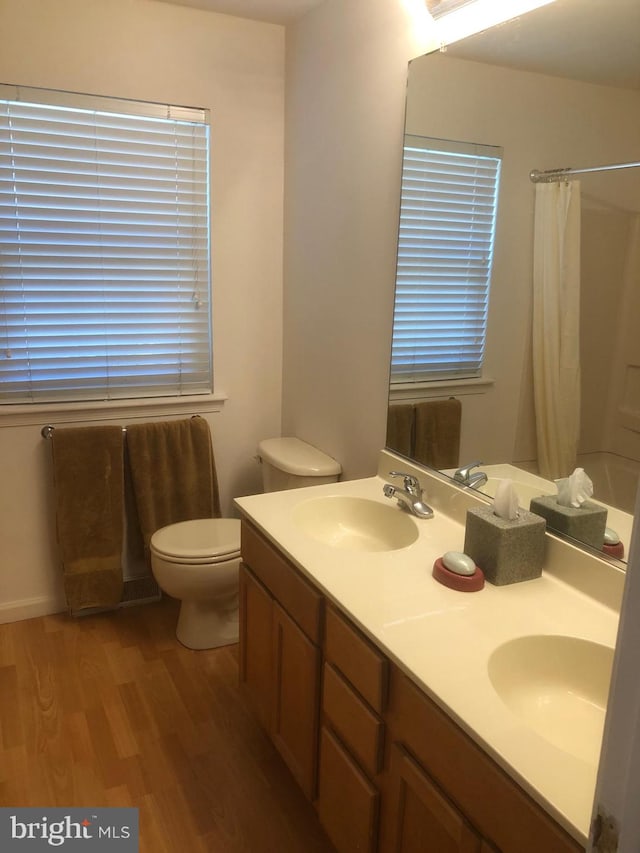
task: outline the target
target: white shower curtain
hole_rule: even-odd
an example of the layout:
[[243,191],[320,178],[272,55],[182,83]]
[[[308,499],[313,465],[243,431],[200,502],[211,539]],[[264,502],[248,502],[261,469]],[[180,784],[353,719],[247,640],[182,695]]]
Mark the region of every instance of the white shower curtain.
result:
[[578,181],[541,183],[536,185],[535,210],[533,282],[533,373],[539,472],[549,480],[568,476],[575,468],[580,425],[580,367],[579,338],[580,316],[580,185]]

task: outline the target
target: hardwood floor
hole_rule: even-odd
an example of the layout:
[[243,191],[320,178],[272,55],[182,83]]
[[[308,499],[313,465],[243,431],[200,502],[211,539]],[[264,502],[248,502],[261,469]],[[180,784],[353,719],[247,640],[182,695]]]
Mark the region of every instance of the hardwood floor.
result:
[[174,637],[178,603],[167,598],[160,602],[82,618],[59,615],[0,625],[0,806],[134,806],[139,809],[141,853],[172,853],[185,850],[196,853],[334,853],[313,811],[247,706],[238,688],[237,646],[198,652],[183,648]]

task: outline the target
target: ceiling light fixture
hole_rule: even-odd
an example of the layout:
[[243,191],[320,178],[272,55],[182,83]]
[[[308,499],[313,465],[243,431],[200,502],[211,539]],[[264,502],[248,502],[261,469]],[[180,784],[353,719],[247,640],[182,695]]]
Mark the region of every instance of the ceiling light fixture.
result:
[[532,10],[550,3],[555,0],[426,0],[427,7],[436,24],[438,37],[442,45],[449,44],[512,19]]

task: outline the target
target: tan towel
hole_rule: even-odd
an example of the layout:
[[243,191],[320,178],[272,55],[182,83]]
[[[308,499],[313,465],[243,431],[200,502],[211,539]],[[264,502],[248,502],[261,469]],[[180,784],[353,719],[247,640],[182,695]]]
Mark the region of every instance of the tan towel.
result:
[[172,523],[199,518],[221,517],[215,465],[208,422],[203,418],[197,416],[181,420],[128,425],[126,435],[127,450],[135,499],[146,555],[149,561],[149,543],[154,531]]
[[386,446],[391,449],[408,457],[413,457],[413,450],[414,408],[413,404],[392,404],[388,408]]
[[121,599],[123,586],[122,563],[123,521],[123,452],[122,429],[119,425],[81,428],[56,429],[52,435],[57,537],[64,576],[64,585],[68,606],[72,612],[87,608],[116,606]]
[[461,419],[461,402],[454,398],[443,400],[437,400],[420,403],[415,406],[415,433],[414,458],[419,462],[436,469],[444,469],[458,466],[459,462]]

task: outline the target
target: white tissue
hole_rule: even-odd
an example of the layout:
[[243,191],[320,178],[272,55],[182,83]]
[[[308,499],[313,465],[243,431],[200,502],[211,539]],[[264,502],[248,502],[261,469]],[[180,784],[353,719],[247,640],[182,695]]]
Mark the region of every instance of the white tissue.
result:
[[567,478],[555,480],[558,490],[557,503],[563,506],[578,508],[589,498],[593,495],[593,485],[592,481],[582,468],[576,468],[572,474]]
[[505,520],[515,520],[518,516],[518,511],[519,501],[512,480],[508,479],[503,479],[498,484],[494,498],[494,514]]

